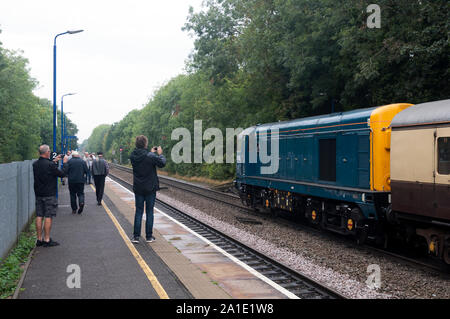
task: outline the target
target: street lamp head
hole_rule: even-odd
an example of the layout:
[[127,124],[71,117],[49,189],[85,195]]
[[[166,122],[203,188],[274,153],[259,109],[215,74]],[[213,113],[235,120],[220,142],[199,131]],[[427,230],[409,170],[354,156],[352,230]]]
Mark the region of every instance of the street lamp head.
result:
[[75,30],[73,31],[67,31],[68,34],[74,34],[79,33],[85,31],[83,30]]

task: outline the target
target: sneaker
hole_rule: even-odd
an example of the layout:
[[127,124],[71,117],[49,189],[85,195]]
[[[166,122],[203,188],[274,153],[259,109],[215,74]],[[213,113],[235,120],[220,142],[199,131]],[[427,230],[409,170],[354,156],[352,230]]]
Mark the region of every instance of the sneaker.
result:
[[54,241],[50,238],[50,241],[49,242],[43,241],[43,246],[45,247],[49,247],[58,246],[59,244],[58,242]]
[[139,243],[139,237],[132,237],[134,238],[130,241],[133,243]]
[[72,214],[76,214],[77,212],[77,210],[72,210]]
[[149,243],[154,242],[156,240],[155,237],[151,236],[150,238],[146,239],[146,242]]
[[43,245],[43,241],[39,240],[37,240],[36,243],[36,247],[44,246]]
[[99,206],[102,206],[102,204],[100,200],[99,202],[97,202],[98,207]]
[[78,210],[78,214],[81,214],[83,211],[84,207],[84,203],[82,204],[80,204],[80,206]]

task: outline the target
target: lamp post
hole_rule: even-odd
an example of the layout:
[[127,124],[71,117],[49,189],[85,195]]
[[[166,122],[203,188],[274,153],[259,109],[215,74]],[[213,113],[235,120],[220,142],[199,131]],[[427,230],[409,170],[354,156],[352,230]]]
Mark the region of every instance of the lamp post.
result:
[[53,56],[53,152],[57,151],[56,150],[56,119],[57,115],[56,106],[56,43],[57,37],[58,37],[65,34],[74,34],[82,32],[84,30],[76,30],[74,31],[67,31],[63,33],[58,34],[54,37]]
[[[65,34],[74,34],[82,32],[84,30],[76,30],[74,31],[68,31],[58,34],[54,37],[53,56],[53,152],[56,152],[56,120],[57,116],[56,103],[56,43],[57,37],[58,37]],[[58,198],[58,185],[56,188],[56,198]]]
[[68,93],[63,95],[62,94],[61,101],[61,153],[65,154],[64,143],[64,137],[65,133],[64,128],[64,121],[63,104],[63,100],[65,96],[75,95],[77,93]]

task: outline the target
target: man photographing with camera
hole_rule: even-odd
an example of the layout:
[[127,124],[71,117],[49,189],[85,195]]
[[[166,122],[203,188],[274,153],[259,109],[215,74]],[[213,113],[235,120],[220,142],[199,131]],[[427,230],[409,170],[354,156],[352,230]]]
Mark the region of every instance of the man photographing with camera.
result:
[[159,190],[159,182],[156,169],[157,167],[161,168],[165,166],[167,159],[162,155],[163,151],[161,147],[153,147],[150,153],[147,149],[148,145],[148,140],[146,136],[141,135],[136,138],[136,148],[132,153],[130,158],[133,168],[133,190],[135,194],[135,205],[136,207],[134,225],[133,243],[138,243],[141,233],[141,225],[144,208],[144,202],[146,207],[146,223],[145,227],[146,235],[146,242],[150,243],[154,241],[153,232],[154,208],[156,197],[156,191]]
[[[57,177],[64,177],[65,173],[58,168],[58,161],[61,160],[62,155],[57,156],[51,160],[51,153],[49,145],[41,145],[39,148],[39,159],[33,163],[34,183],[34,188],[36,199],[36,223],[37,239],[36,246],[52,247],[60,244],[50,239],[50,233],[52,225],[52,219],[56,216],[57,204],[58,204],[56,196],[57,184]],[[42,236],[42,225],[44,222],[44,236]],[[64,163],[67,163],[69,157],[64,157]]]

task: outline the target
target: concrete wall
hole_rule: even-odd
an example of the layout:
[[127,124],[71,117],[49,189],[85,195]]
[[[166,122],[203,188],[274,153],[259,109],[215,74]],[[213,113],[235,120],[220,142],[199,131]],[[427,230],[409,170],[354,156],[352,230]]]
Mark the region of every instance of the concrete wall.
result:
[[8,163],[9,164],[0,164],[0,258],[3,259],[9,251],[16,243],[21,233],[27,225],[35,212],[35,198],[33,186],[34,182],[32,164],[34,160],[29,161]]

